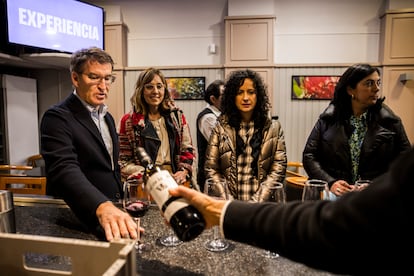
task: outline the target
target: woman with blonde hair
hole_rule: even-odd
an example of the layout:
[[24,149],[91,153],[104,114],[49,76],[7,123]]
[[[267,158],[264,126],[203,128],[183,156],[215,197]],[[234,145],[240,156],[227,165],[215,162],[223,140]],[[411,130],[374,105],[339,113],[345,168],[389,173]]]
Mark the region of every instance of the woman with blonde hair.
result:
[[189,126],[182,110],[175,106],[173,101],[169,94],[166,80],[162,72],[155,68],[148,68],[139,75],[136,83],[135,90],[131,98],[132,110],[121,118],[119,135],[120,145],[120,156],[119,160],[121,168],[121,174],[124,179],[142,173],[143,169],[138,159],[137,150],[138,147],[143,147],[155,163],[162,168],[167,170],[171,173],[178,184],[184,184],[187,180],[191,179],[193,164],[195,157],[195,153],[191,137]]

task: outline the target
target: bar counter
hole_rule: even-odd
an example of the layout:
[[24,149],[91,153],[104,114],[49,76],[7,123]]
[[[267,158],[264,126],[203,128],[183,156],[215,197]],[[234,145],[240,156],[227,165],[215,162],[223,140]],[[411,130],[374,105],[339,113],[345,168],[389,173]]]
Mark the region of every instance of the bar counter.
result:
[[[247,245],[231,241],[231,245],[225,252],[209,252],[203,246],[204,242],[211,236],[211,230],[207,230],[194,240],[175,247],[163,247],[157,242],[157,238],[169,232],[157,207],[152,205],[150,209],[140,222],[145,229],[144,240],[152,244],[152,250],[137,254],[136,262],[137,275],[335,275],[325,272],[316,270],[282,257],[275,259],[267,259],[262,256],[263,250]],[[86,231],[82,226],[69,208],[60,200],[48,198],[44,199],[19,197],[15,196],[14,201],[15,206],[16,228],[16,233],[90,240],[99,240],[96,236]]]

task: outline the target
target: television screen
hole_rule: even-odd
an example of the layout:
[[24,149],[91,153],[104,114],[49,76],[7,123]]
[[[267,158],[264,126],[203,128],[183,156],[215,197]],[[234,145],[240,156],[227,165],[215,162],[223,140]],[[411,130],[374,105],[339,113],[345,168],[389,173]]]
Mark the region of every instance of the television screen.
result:
[[103,8],[73,0],[7,0],[6,5],[7,8],[8,42],[27,46],[36,47],[57,51],[71,53],[82,48],[94,46],[104,49],[104,12]]

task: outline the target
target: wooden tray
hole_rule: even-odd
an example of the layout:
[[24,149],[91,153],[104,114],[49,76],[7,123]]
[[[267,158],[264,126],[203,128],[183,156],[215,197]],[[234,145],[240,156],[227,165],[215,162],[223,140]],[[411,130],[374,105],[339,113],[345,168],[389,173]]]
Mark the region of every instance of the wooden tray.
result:
[[109,276],[116,275],[123,276],[132,275],[136,275],[136,254],[134,245],[136,241],[123,239],[113,242],[94,241],[66,238],[20,234],[6,233],[0,233],[0,270],[2,275],[86,275],[90,276],[99,275],[105,275]]

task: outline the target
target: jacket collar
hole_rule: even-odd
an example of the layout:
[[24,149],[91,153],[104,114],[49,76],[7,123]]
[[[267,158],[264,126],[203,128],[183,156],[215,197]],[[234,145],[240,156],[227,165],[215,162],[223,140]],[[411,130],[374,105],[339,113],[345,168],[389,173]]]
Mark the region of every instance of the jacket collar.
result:
[[[372,116],[378,116],[378,120],[380,121],[385,120],[397,120],[397,116],[395,114],[388,106],[383,103],[382,102],[381,106],[374,106],[369,108],[368,110],[368,114],[367,118],[369,121]],[[329,104],[327,108],[321,113],[320,118],[334,117],[335,105],[331,104]]]

